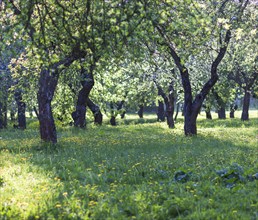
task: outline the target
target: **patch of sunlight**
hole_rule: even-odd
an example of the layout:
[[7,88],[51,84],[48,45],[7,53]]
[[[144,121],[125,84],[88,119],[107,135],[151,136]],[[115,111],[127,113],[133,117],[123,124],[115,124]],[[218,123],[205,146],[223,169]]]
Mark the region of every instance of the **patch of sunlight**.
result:
[[[38,206],[44,204],[44,201],[52,200],[54,195],[58,188],[60,189],[62,186],[60,182],[47,176],[44,171],[40,170],[40,168],[33,166],[31,163],[27,162],[28,158],[14,158],[14,155],[7,154],[9,153],[4,153],[4,157],[9,160],[0,166],[0,176],[3,182],[0,188],[0,206],[9,207],[14,208],[19,210],[23,210],[24,213],[28,213],[32,211],[37,209]],[[4,159],[2,154],[0,159]],[[17,161],[14,163],[10,162],[12,161]]]

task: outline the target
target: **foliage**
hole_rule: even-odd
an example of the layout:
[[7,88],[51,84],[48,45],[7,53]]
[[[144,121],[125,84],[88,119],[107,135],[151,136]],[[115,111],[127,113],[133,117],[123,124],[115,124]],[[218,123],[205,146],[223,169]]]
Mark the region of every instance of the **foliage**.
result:
[[[145,124],[137,123],[136,116],[132,116],[131,124],[114,127],[105,125],[101,127],[92,126],[88,131],[67,127],[59,127],[59,146],[45,145],[40,145],[36,129],[39,123],[33,120],[29,121],[27,130],[23,131],[11,129],[1,131],[0,156],[0,175],[5,184],[0,188],[0,218],[15,219],[119,219],[213,219],[255,219],[257,215],[257,197],[255,192],[258,183],[256,179],[252,181],[237,182],[234,187],[229,188],[225,187],[224,178],[219,176],[216,171],[225,169],[225,175],[233,170],[245,178],[249,175],[253,176],[258,172],[257,137],[257,111],[253,111],[250,121],[242,122],[238,119],[228,119],[222,122],[218,120],[208,121],[201,114],[199,119],[200,133],[198,137],[186,138],[181,131],[183,129],[182,118],[178,119],[177,129],[171,130],[167,129],[166,123],[155,123],[156,115],[151,115]],[[175,178],[183,175],[188,174],[187,181],[175,182]]]

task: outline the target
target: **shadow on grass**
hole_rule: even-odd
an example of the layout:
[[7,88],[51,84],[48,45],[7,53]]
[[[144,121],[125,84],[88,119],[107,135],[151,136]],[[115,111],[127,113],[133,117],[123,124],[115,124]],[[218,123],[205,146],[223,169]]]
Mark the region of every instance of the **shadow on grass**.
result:
[[[134,123],[138,126],[147,123],[150,125],[142,126],[93,127],[87,130],[76,129],[72,128],[59,131],[60,139],[58,145],[38,144],[31,142],[27,142],[28,137],[38,140],[34,136],[34,127],[25,132],[21,131],[17,131],[12,141],[16,141],[15,145],[10,139],[5,140],[6,144],[2,150],[7,149],[16,157],[23,157],[28,154],[30,159],[25,162],[48,175],[52,179],[57,178],[63,185],[62,191],[58,192],[53,196],[52,201],[43,201],[42,204],[48,204],[41,213],[36,214],[42,217],[54,216],[56,218],[63,216],[68,216],[67,210],[76,213],[76,210],[83,210],[84,216],[92,201],[98,202],[100,193],[105,193],[105,199],[112,201],[113,196],[119,196],[118,187],[117,192],[111,192],[111,185],[114,184],[123,186],[128,185],[134,190],[141,186],[150,182],[156,182],[173,181],[174,172],[180,169],[190,170],[195,172],[199,175],[196,181],[203,181],[215,178],[214,169],[229,165],[234,161],[246,166],[250,165],[254,159],[254,150],[247,143],[244,147],[235,138],[227,139],[218,139],[211,133],[202,133],[195,137],[186,137],[182,134],[170,129],[155,125],[153,119],[139,120],[130,119],[127,124]],[[198,120],[198,126],[203,127],[242,127],[243,122],[236,120],[225,121],[216,120],[212,121],[202,120]],[[67,202],[67,198],[75,207],[76,203],[80,208],[73,209]],[[255,118],[255,122],[243,123],[247,126],[253,126],[257,121]],[[87,185],[99,187],[97,191],[91,188],[87,189]],[[155,185],[147,186],[155,191]],[[62,205],[62,208],[55,208],[56,204]],[[67,193],[68,197],[63,196],[63,192]],[[21,138],[26,134],[27,138]],[[177,121],[182,122],[182,118]]]

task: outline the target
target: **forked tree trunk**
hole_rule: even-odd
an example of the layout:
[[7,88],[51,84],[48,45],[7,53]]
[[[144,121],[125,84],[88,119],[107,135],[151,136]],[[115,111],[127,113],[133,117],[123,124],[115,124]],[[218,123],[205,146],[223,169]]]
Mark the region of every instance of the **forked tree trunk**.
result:
[[189,74],[188,70],[178,55],[165,30],[159,24],[154,22],[154,26],[155,25],[160,34],[163,38],[167,46],[174,61],[180,72],[183,87],[184,91],[184,116],[185,118],[184,123],[184,127],[185,135],[197,135],[197,129],[196,124],[197,116],[199,112],[203,102],[205,98],[213,86],[214,86],[218,79],[217,68],[219,64],[223,58],[226,52],[228,44],[231,38],[231,34],[230,30],[227,30],[224,41],[221,42],[221,46],[218,54],[216,58],[213,62],[211,68],[211,76],[209,80],[205,83],[200,93],[196,95],[195,99],[193,101],[192,91]]
[[89,97],[87,100],[87,105],[90,109],[92,112],[94,116],[94,123],[97,125],[102,125],[103,117],[103,116],[98,105],[96,105]]
[[243,105],[241,119],[242,120],[244,121],[249,120],[249,113],[250,99],[251,95],[249,89],[245,89],[244,99],[243,101]]
[[50,70],[45,69],[40,72],[39,85],[39,90],[37,95],[39,110],[38,115],[40,127],[40,132],[41,140],[45,142],[57,143],[57,137],[55,124],[52,112],[51,104],[57,84],[58,80],[58,74],[56,69],[55,71],[57,72],[50,72]]
[[83,86],[81,90],[79,92],[76,106],[76,110],[72,113],[72,117],[74,121],[74,126],[77,127],[84,128],[86,125],[86,106],[87,102],[90,92],[94,85],[93,71],[95,66],[93,65],[91,65],[89,72],[83,67],[81,67],[81,74],[83,79],[81,82],[82,86]]
[[18,112],[18,124],[17,128],[22,129],[26,129],[26,116],[25,114],[26,110],[26,106],[25,102],[22,101],[22,95],[21,91],[17,90],[19,91],[16,91],[14,97],[15,95],[16,104],[17,102]]

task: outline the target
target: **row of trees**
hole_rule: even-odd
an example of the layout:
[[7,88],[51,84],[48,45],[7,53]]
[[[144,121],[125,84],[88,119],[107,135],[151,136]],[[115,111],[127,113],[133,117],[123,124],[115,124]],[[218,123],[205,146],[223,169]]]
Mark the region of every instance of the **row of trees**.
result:
[[145,0],[99,0],[95,1],[85,0],[70,1],[58,0],[0,1],[0,23],[2,27],[0,49],[1,59],[0,127],[6,126],[2,118],[6,118],[7,106],[11,106],[11,90],[18,107],[19,127],[26,128],[25,107],[35,110],[39,120],[41,140],[56,143],[57,139],[54,117],[64,121],[70,114],[74,125],[83,128],[86,124],[86,105],[90,108],[94,115],[96,124],[102,122],[101,108],[106,114],[110,114],[111,124],[115,125],[115,118],[118,113],[124,114],[126,108],[139,108],[140,116],[143,106],[157,101],[161,112],[159,119],[164,120],[162,109],[164,105],[168,124],[170,128],[174,127],[173,115],[175,101],[184,103],[184,135],[197,135],[196,119],[203,106],[208,115],[215,98],[221,109],[229,100],[233,111],[235,98],[240,87],[244,93],[244,105],[242,120],[248,120],[248,111],[251,93],[255,90],[255,83],[257,79],[257,64],[258,58],[256,25],[258,17],[256,0],[225,0],[221,1],[209,0],[204,2],[200,0],[165,1]]

